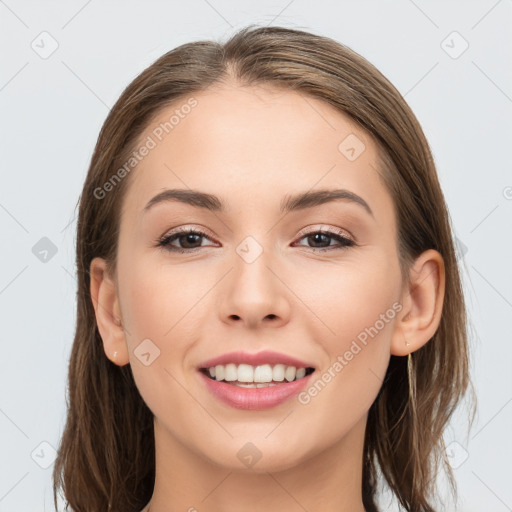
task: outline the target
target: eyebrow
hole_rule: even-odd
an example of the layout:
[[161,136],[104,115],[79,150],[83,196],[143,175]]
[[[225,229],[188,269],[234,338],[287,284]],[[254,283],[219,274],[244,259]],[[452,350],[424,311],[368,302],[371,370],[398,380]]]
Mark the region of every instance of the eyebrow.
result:
[[[281,202],[280,209],[281,213],[286,213],[305,209],[321,205],[338,200],[345,200],[361,206],[369,214],[374,217],[373,212],[367,202],[357,194],[345,189],[322,189],[285,196]],[[150,208],[157,204],[170,201],[179,202],[208,210],[214,212],[225,212],[225,206],[220,198],[212,194],[190,189],[167,189],[152,198],[143,209],[143,213],[147,212]]]

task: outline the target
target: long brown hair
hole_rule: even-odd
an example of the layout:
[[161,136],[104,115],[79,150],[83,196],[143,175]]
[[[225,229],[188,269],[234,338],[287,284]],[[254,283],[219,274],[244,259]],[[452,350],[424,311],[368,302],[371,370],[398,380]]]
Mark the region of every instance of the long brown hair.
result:
[[377,511],[376,501],[379,471],[398,500],[407,511],[432,512],[436,473],[442,464],[455,491],[452,471],[446,460],[442,434],[448,420],[471,384],[468,374],[468,347],[465,303],[448,212],[429,146],[419,123],[399,92],[375,67],[351,49],[331,39],[296,29],[249,26],[236,33],[227,42],[201,41],[185,44],[163,55],[130,83],[107,116],[98,138],[79,203],[76,258],[78,283],[76,331],[69,364],[68,415],[53,473],[55,507],[60,489],[74,512],[139,512],[152,497],[155,474],[153,416],[137,390],[129,365],[118,367],[105,357],[89,290],[91,260],[95,257],[106,258],[111,272],[115,272],[121,205],[130,176],[116,182],[109,193],[99,198],[98,193],[135,150],[139,137],[162,108],[232,78],[242,85],[265,84],[292,90],[326,102],[358,123],[377,143],[380,158],[379,173],[394,200],[397,222],[399,260],[404,282],[408,283],[408,272],[414,259],[427,249],[436,249],[444,258],[446,281],[444,303],[439,327],[432,339],[413,354],[416,404],[410,404],[407,358],[392,356],[381,390],[369,411],[363,457],[363,501],[367,511]]

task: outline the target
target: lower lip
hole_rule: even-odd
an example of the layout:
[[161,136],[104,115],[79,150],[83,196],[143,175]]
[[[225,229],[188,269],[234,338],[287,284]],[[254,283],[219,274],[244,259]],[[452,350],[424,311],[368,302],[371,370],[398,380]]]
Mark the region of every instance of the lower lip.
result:
[[199,372],[205,383],[209,391],[217,398],[224,403],[234,408],[252,410],[261,410],[270,408],[276,406],[285,402],[298,393],[306,386],[314,372],[309,375],[298,380],[263,388],[245,388],[212,379],[200,371]]

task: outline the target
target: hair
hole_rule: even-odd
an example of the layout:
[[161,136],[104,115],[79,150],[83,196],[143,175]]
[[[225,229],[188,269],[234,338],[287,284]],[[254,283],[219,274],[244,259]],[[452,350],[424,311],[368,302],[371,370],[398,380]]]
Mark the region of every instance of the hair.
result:
[[363,455],[362,495],[366,512],[377,512],[379,471],[400,504],[408,511],[433,512],[432,498],[436,496],[436,475],[442,466],[447,472],[453,494],[457,494],[453,474],[446,458],[442,430],[470,386],[466,309],[449,216],[430,149],[419,122],[397,89],[369,62],[348,47],[329,38],[296,29],[248,25],[225,42],[199,41],[184,44],[164,54],[132,81],[123,92],[104,121],[96,144],[80,198],[76,240],[77,290],[77,323],[69,362],[67,418],[53,472],[54,505],[57,509],[57,493],[63,491],[67,504],[75,512],[139,512],[152,497],[155,475],[154,417],[138,392],[129,364],[119,368],[105,357],[90,294],[90,263],[95,256],[106,259],[108,272],[115,274],[121,207],[131,175],[120,181],[100,200],[96,193],[128,159],[148,125],[162,109],[213,86],[233,82],[241,86],[266,85],[296,92],[324,101],[357,123],[377,144],[379,160],[378,173],[393,199],[397,222],[397,249],[403,282],[409,284],[409,271],[416,257],[429,248],[437,250],[444,260],[446,281],[442,315],[435,335],[413,355],[415,400],[410,400],[407,358],[392,356],[381,388],[368,413]]

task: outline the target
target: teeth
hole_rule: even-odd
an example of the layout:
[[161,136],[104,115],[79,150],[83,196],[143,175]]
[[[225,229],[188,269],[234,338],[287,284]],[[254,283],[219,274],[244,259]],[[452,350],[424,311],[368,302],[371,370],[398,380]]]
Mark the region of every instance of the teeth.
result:
[[285,365],[281,364],[276,364],[273,368],[272,372],[274,381],[282,382],[284,380],[285,376]]
[[299,379],[304,377],[306,372],[306,369],[304,368],[299,368],[301,369],[297,369],[296,374],[296,379]]
[[[235,364],[229,364],[225,366],[224,379],[224,380],[229,381],[235,381],[238,379],[237,372],[237,368]],[[218,368],[223,365],[220,365],[216,367],[216,372]],[[220,380],[222,379],[217,379]]]
[[287,367],[285,373],[285,379],[290,382],[291,380],[292,382],[295,378],[296,371],[295,367]]
[[273,379],[273,368],[268,364],[255,367],[254,372],[254,382],[263,383],[270,383]]
[[241,382],[250,383],[255,381],[254,378],[254,369],[251,365],[243,364],[238,365],[238,369],[233,363],[233,367],[235,368],[234,374],[238,377],[235,379]]
[[217,365],[215,368],[215,379],[220,381],[225,379],[225,367],[221,365]]
[[225,365],[217,365],[208,369],[209,375],[216,380],[230,382],[243,387],[265,387],[275,385],[275,382],[283,382],[286,378],[286,381],[290,382],[304,377],[306,373],[306,368],[297,368],[294,366],[287,366],[283,364],[277,364],[273,366],[269,364],[265,364],[253,367],[252,365],[244,364],[235,365],[237,364],[230,363]]

